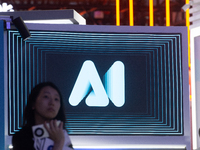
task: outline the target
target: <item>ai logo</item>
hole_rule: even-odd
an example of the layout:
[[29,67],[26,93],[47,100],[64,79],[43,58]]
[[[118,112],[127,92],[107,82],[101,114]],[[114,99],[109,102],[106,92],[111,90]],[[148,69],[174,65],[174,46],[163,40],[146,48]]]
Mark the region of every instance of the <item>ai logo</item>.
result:
[[[69,98],[69,103],[73,106],[77,106],[83,99],[86,95],[86,104],[89,106],[106,107],[109,103],[109,98],[113,103],[114,105],[118,107],[122,107],[124,105],[125,101],[125,91],[124,70],[124,65],[121,61],[117,61],[110,67],[106,73],[105,72],[104,79],[105,80],[104,87],[99,76],[96,68],[93,62],[89,60],[86,60],[83,64],[79,74],[76,81]],[[93,91],[90,91],[90,87],[92,87]]]

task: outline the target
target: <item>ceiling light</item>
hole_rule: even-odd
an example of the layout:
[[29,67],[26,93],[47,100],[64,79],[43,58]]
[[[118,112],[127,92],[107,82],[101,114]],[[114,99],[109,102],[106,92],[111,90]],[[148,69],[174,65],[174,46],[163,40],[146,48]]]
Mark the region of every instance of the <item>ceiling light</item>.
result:
[[7,12],[8,11],[13,12],[14,10],[13,11],[13,7],[10,3],[9,6],[7,3],[3,3],[2,6],[0,3],[0,12]]

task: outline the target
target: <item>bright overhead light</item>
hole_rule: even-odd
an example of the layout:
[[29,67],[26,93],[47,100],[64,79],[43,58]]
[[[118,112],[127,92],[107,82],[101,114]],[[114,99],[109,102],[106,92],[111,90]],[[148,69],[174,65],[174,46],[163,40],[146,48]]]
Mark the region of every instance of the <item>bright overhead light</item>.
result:
[[3,3],[2,6],[0,3],[0,12],[10,12],[8,11],[13,12],[13,10],[14,12],[13,7],[10,3],[9,6],[7,3]]

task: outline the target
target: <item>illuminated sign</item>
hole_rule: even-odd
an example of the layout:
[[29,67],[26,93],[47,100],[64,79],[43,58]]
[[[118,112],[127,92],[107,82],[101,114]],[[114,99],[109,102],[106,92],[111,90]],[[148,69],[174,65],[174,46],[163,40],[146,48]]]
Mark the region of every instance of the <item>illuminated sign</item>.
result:
[[[19,130],[22,125],[22,118],[24,109],[28,95],[33,87],[38,83],[45,81],[51,81],[57,85],[62,94],[67,120],[66,127],[70,135],[132,135],[189,135],[184,132],[184,123],[189,121],[184,121],[184,108],[189,105],[185,95],[186,105],[183,105],[183,95],[188,92],[183,91],[183,72],[186,67],[182,66],[183,61],[187,65],[187,61],[182,60],[182,55],[186,46],[182,46],[182,33],[178,33],[180,26],[174,34],[170,29],[170,33],[145,33],[141,31],[143,33],[125,33],[127,32],[119,33],[104,33],[100,30],[88,32],[40,31],[30,31],[32,37],[24,42],[17,30],[8,30],[8,90],[8,108],[9,134],[12,134]],[[185,69],[186,73],[189,70]],[[135,29],[130,28],[131,31]]]
[[[120,61],[116,61],[108,70],[104,76],[104,82],[105,90],[104,88],[95,66],[93,62],[89,60],[88,60],[84,62],[76,81],[70,96],[69,99],[69,103],[73,106],[77,106],[83,99],[87,94],[86,103],[89,106],[95,106],[104,107],[108,105],[109,103],[109,97],[115,106],[119,107],[123,106],[125,101],[124,90],[124,64]],[[91,92],[90,87],[92,87],[92,91]]]

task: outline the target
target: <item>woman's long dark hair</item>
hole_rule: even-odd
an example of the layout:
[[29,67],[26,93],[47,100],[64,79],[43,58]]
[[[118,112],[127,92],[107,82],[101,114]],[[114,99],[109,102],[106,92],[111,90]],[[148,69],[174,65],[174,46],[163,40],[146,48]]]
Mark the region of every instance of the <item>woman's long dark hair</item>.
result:
[[56,90],[58,93],[60,97],[60,108],[57,115],[54,119],[56,119],[62,121],[64,123],[63,127],[65,127],[65,122],[66,118],[65,117],[65,113],[64,109],[63,104],[62,96],[59,89],[58,89],[56,85],[51,82],[43,82],[37,85],[32,89],[27,101],[27,105],[26,105],[23,117],[23,123],[24,127],[26,125],[31,126],[35,125],[35,123],[34,110],[32,109],[34,104],[35,104],[37,98],[40,93],[40,92],[44,87],[49,86]]

